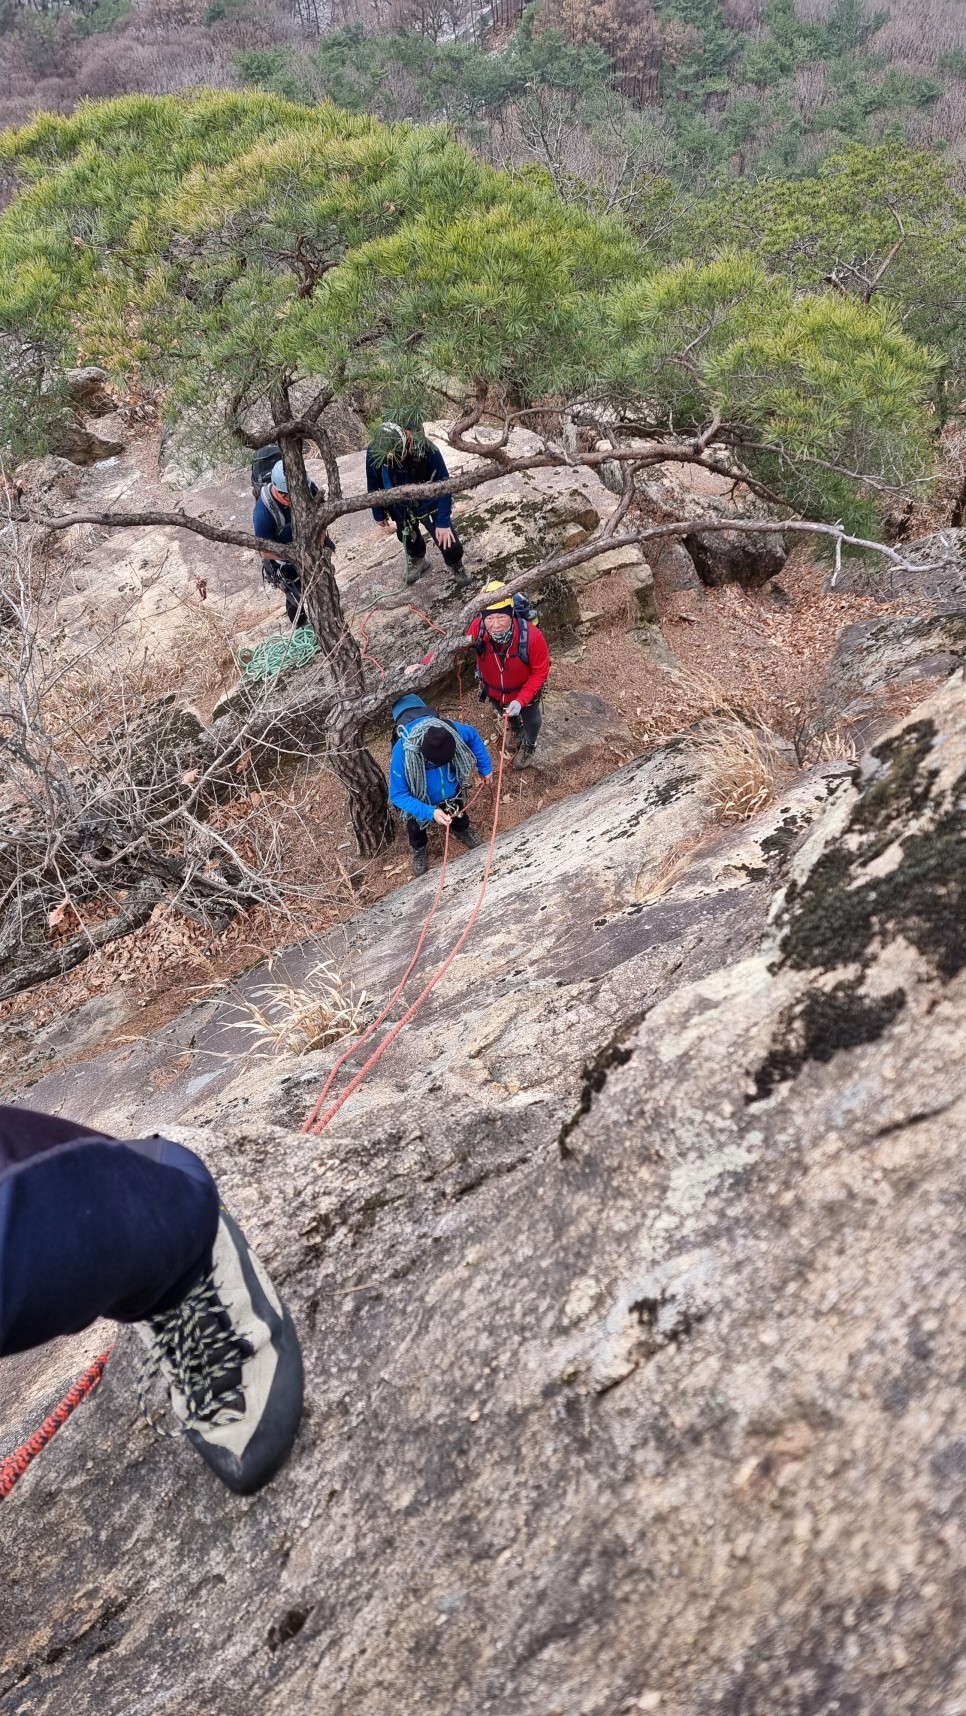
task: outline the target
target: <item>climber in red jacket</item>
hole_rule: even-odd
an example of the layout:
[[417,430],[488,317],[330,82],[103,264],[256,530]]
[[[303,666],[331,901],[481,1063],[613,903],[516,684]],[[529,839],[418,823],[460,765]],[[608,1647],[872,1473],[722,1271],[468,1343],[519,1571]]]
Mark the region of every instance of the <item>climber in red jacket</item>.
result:
[[[542,723],[542,691],[550,670],[550,657],[547,643],[530,614],[527,602],[508,596],[494,601],[468,627],[468,636],[477,651],[477,676],[482,701],[489,700],[506,716],[517,748],[512,768],[520,771],[530,765]],[[503,589],[502,583],[495,581],[485,587],[484,593]]]

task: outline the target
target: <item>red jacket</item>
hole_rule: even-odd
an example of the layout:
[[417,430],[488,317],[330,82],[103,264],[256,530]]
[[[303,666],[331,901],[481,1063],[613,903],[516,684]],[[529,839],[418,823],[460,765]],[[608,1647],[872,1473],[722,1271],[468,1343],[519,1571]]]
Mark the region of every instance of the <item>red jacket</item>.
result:
[[[515,699],[523,706],[530,704],[542,690],[550,671],[550,657],[548,647],[542,634],[533,622],[527,622],[528,636],[527,649],[529,664],[522,661],[518,653],[520,622],[514,617],[512,639],[506,652],[498,651],[488,636],[477,658],[478,672],[483,686],[491,698],[503,707]],[[483,621],[482,616],[473,620],[468,630],[468,635],[475,645]]]

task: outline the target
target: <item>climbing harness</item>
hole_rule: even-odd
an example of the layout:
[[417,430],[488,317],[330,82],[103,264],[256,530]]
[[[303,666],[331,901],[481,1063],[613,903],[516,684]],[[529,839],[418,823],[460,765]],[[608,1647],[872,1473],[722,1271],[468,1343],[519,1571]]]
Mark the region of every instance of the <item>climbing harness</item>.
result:
[[274,680],[286,669],[302,667],[320,651],[314,629],[305,625],[298,627],[288,638],[276,638],[250,649],[241,649],[238,659],[246,681],[252,683]]
[[[441,896],[449,847],[449,826],[446,830],[443,865],[435,898],[421,931],[417,946],[407,969],[382,1014],[342,1056],[331,1071],[312,1111],[301,1130],[320,1135],[346,1101],[358,1088],[407,1023],[411,1020],[453,962],[471,933],[484,900],[492,867],[501,801],[503,772],[506,753],[507,725],[504,721],[497,773],[493,818],[485,867],[478,894],[466,925],[444,961],[402,1017],[392,1027],[337,1100],[319,1117],[322,1106],[342,1065],[375,1031],[388,1016],[414,968]],[[466,808],[468,812],[478,796],[482,786]]]
[[97,1357],[77,1379],[67,1393],[40,1425],[13,1453],[0,1460],[0,1500],[7,1498],[19,1480],[76,1409],[98,1386],[113,1348],[108,1348]]

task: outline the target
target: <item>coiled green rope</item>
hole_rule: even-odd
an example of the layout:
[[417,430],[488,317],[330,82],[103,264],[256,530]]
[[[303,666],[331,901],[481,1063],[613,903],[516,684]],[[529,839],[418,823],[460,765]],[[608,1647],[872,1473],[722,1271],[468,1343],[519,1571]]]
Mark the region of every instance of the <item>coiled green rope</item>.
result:
[[313,629],[308,626],[299,626],[288,638],[276,638],[250,649],[240,650],[238,660],[246,681],[256,683],[274,679],[287,669],[303,667],[318,651],[318,642]]

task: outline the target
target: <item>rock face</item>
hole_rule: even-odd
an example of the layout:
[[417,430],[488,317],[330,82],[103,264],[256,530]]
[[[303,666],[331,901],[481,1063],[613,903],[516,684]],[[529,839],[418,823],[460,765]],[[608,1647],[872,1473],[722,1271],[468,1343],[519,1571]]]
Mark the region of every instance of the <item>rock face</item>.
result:
[[[0,1698],[11,1711],[331,1712],[601,1716],[656,1710],[678,1716],[956,1713],[966,1698],[960,1603],[966,1532],[966,1443],[962,1397],[966,952],[966,690],[958,676],[881,743],[860,768],[816,771],[754,825],[715,835],[695,751],[678,742],[502,838],[478,934],[401,1039],[319,1140],[297,1132],[332,1054],[291,1061],[259,1060],[229,1003],[206,1002],[160,1035],[40,1082],[29,1096],[122,1129],[163,1128],[200,1149],[288,1295],[306,1344],[309,1412],[292,1465],[267,1492],[246,1502],[227,1496],[189,1452],[154,1440],[137,1417],[132,1389],[135,1341],[123,1333],[101,1390],[43,1455],[6,1506]],[[401,967],[436,887],[432,874],[347,925],[338,959],[354,980],[381,996]],[[78,1368],[90,1345],[16,1365],[17,1399],[3,1388],[0,1428],[9,1441],[26,1421],[19,1406]],[[480,853],[458,860],[424,958],[432,970],[464,923],[483,870]],[[308,947],[285,957],[296,980],[319,956]]]
[[54,454],[64,458],[77,465],[88,466],[113,458],[125,450],[126,441],[115,437],[111,438],[90,427],[78,413],[66,415],[51,438]]

